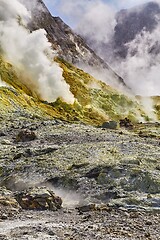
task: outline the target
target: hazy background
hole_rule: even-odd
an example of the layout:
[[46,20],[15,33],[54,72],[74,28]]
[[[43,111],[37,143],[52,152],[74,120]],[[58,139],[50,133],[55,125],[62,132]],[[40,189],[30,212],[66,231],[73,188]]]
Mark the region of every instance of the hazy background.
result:
[[[70,91],[69,85],[65,81],[62,75],[62,70],[56,62],[52,62],[55,55],[51,48],[51,44],[49,43],[44,29],[40,29],[36,31],[30,32],[25,27],[31,19],[30,11],[27,10],[26,6],[32,8],[36,6],[37,7],[36,1],[14,0],[8,2],[5,0],[0,0],[0,42],[1,50],[3,50],[3,55],[6,59],[8,61],[13,64],[20,76],[23,81],[28,87],[34,93],[44,100],[51,102],[55,101],[59,97],[63,98],[66,102],[73,103],[75,99]],[[21,26],[17,20],[17,16],[20,16]]]
[[68,24],[72,27],[76,27],[76,24],[81,20],[83,15],[87,13],[91,7],[95,4],[103,4],[104,7],[110,7],[116,11],[117,11],[124,8],[128,8],[141,4],[148,2],[150,1],[146,0],[66,0],[44,0],[44,2],[47,6],[53,15],[54,16],[59,16]]
[[[149,51],[150,47],[160,40],[160,22],[154,31],[150,33],[144,30],[136,36],[136,38],[128,44],[129,50],[126,59],[115,59],[113,55],[113,49],[107,49],[103,47],[112,41],[112,37],[114,33],[114,29],[116,25],[115,15],[120,9],[129,8],[149,2],[151,1],[146,0],[78,0],[67,0],[69,1],[61,0],[45,0],[45,2],[54,16],[59,16],[79,34],[84,38],[95,44],[90,45],[102,59],[106,50],[106,55],[105,59],[118,74],[123,77],[126,83],[136,95],[150,96],[155,95],[160,95],[160,54],[154,55],[150,54]],[[143,6],[135,8],[137,12],[143,10]],[[132,54],[135,49],[139,51],[133,56]],[[160,3],[160,0],[153,1]]]

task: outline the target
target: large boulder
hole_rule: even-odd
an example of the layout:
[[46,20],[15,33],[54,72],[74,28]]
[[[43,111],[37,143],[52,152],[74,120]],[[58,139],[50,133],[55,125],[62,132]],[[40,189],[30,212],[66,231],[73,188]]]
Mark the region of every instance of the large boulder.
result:
[[62,200],[60,197],[56,196],[54,192],[51,190],[45,187],[34,187],[32,188],[27,189],[29,190],[25,190],[16,194],[16,198],[18,202],[23,209],[34,210],[50,210],[55,211],[61,208],[62,204]]
[[107,121],[109,122],[104,122],[101,127],[103,128],[110,129],[117,129],[118,127],[118,125],[116,121]]
[[133,125],[130,119],[126,118],[122,119],[119,121],[120,127],[123,127],[132,129],[133,127]]
[[23,142],[32,141],[36,139],[37,138],[36,134],[32,131],[28,130],[23,130],[19,132],[16,137],[15,141],[18,142]]

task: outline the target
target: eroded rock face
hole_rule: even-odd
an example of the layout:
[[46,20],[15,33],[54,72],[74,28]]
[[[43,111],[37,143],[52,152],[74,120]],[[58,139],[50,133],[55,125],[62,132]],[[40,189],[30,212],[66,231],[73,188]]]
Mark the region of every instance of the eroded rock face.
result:
[[[160,6],[156,1],[152,1],[129,9],[123,9],[118,12],[115,17],[116,24],[113,33],[113,35],[109,42],[103,42],[99,43],[97,48],[97,42],[92,40],[92,36],[87,36],[86,40],[89,46],[105,61],[109,62],[111,67],[116,58],[121,60],[126,59],[129,53],[135,55],[137,52],[136,47],[131,53],[128,44],[135,40],[137,35],[142,33],[144,31],[148,33],[152,33],[158,25],[160,17]],[[155,44],[148,44],[148,53],[155,55],[159,54],[160,50],[160,42],[155,40]],[[82,35],[83,37],[83,32]]]
[[34,210],[49,210],[56,211],[56,210],[61,208],[62,203],[62,199],[60,197],[56,196],[54,192],[53,191],[48,189],[45,187],[34,187],[16,194],[16,198],[20,205],[23,209]]
[[61,18],[52,16],[42,1],[38,1],[41,6],[43,10],[40,12],[38,14],[36,10],[32,11],[32,15],[33,19],[31,23],[30,23],[28,27],[29,27],[31,31],[36,30],[42,28],[46,30],[48,39],[52,44],[53,48],[57,51],[58,51],[59,56],[63,58],[72,63],[77,63],[79,62],[88,63],[88,65],[98,65],[108,69],[109,68],[107,64],[90,49],[82,38],[74,33],[72,29],[66,24],[65,24]]

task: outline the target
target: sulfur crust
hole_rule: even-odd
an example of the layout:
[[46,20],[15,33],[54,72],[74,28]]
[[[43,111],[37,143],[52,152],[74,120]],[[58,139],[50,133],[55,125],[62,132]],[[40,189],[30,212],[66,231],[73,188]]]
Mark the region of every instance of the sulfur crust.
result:
[[[17,112],[20,114],[28,114],[42,118],[57,118],[68,121],[75,122],[81,122],[93,125],[99,125],[108,120],[115,120],[117,121],[122,118],[127,117],[133,121],[139,121],[139,116],[143,118],[147,117],[142,107],[135,98],[132,99],[122,93],[119,92],[101,81],[96,79],[90,75],[61,59],[55,59],[63,70],[63,76],[65,80],[70,86],[70,90],[76,99],[73,105],[64,102],[62,98],[58,98],[55,102],[49,103],[45,101],[29,86],[20,78],[25,77],[27,80],[27,72],[25,76],[21,76],[17,69],[1,57],[0,58],[0,75],[2,80],[12,87],[0,87],[0,106],[1,116],[11,113]],[[155,100],[155,105],[157,112],[157,114],[160,118],[159,111],[160,102],[158,96]]]

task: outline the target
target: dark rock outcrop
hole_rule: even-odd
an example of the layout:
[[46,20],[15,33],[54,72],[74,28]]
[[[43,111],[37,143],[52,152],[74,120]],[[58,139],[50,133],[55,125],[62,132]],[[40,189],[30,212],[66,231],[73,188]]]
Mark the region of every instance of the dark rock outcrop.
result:
[[36,139],[37,138],[36,134],[32,131],[28,130],[23,130],[19,132],[16,137],[15,142],[23,142],[32,141]]
[[132,124],[131,120],[130,120],[127,118],[123,119],[120,119],[119,124],[120,122],[120,127],[123,127],[132,129],[133,128],[133,124]]
[[118,125],[116,121],[111,121],[107,122],[104,122],[101,127],[103,128],[110,129],[117,129]]
[[160,7],[158,3],[154,2],[149,2],[149,3],[129,9],[130,10],[124,9],[117,13],[116,19],[117,23],[115,29],[113,40],[114,44],[113,48],[114,48],[115,55],[117,55],[123,58],[127,56],[128,49],[126,45],[125,44],[135,39],[136,35],[140,33],[143,29],[144,30],[148,32],[152,32],[156,27],[158,23],[158,16],[160,16]]
[[46,210],[46,209],[54,211],[61,208],[62,203],[62,199],[59,197],[55,195],[53,191],[48,189],[45,187],[34,187],[16,194],[16,198],[18,202],[23,209],[36,210]]

